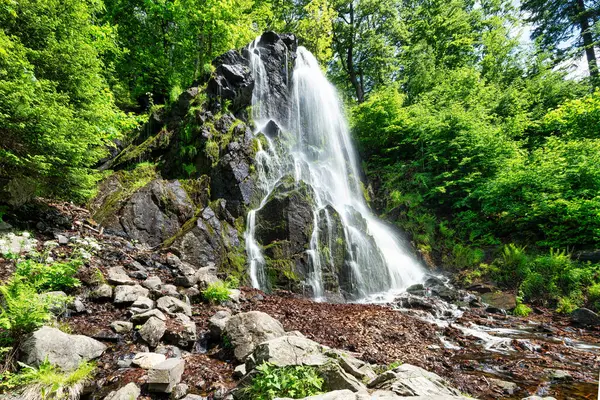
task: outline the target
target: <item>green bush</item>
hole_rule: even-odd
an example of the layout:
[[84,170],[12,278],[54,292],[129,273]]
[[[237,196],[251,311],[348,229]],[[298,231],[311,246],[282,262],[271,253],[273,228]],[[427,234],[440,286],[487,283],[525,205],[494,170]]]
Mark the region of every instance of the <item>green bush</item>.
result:
[[496,267],[493,277],[499,284],[511,288],[517,288],[529,273],[529,258],[525,251],[525,247],[521,247],[511,243],[512,244],[505,245],[502,249],[501,257],[494,262]]
[[588,301],[596,310],[600,310],[600,283],[595,283],[587,288],[588,297]]
[[53,365],[46,359],[37,369],[20,363],[22,369],[16,373],[6,372],[0,376],[0,390],[9,390],[14,393],[15,392],[20,393],[22,399],[39,399],[44,400],[48,399],[61,400],[75,400],[79,398],[86,383],[90,381],[93,376],[96,364],[88,362],[84,362],[79,365],[77,369],[71,372],[63,372],[57,367]]
[[3,298],[2,306],[0,306],[0,328],[10,331],[13,338],[17,338],[22,335],[31,332],[45,323],[50,320],[52,316],[48,309],[48,305],[47,301],[41,298],[35,287],[30,284],[19,279],[14,278],[6,284],[0,287],[0,293]]
[[204,290],[202,292],[203,297],[208,301],[212,303],[218,303],[226,301],[229,299],[229,295],[230,293],[228,285],[224,282],[220,281],[211,284]]
[[67,262],[59,262],[50,264],[40,263],[29,259],[18,264],[15,271],[15,276],[22,278],[38,290],[38,292],[51,291],[68,291],[76,287],[80,286],[80,281],[74,276],[82,264],[80,260],[75,260]]
[[463,245],[459,243],[453,246],[452,251],[452,255],[450,258],[450,264],[456,268],[460,269],[467,268],[471,268],[480,264],[483,259],[484,255],[483,251],[480,249],[474,249],[468,246]]
[[314,367],[308,366],[294,366],[278,367],[269,363],[263,363],[256,368],[257,374],[252,380],[251,384],[247,387],[243,389],[243,398],[250,400],[271,400],[277,397],[283,397],[300,398],[315,395],[322,392],[323,379],[319,377],[318,372]]
[[523,317],[527,317],[532,311],[532,309],[526,305],[522,303],[518,303],[516,307],[513,309],[512,313],[514,316]]

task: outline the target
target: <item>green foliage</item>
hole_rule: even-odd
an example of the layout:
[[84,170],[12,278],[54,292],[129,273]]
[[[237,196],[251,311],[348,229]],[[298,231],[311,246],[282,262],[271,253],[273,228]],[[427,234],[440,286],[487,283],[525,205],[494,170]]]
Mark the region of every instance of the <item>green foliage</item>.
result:
[[526,305],[522,303],[518,303],[516,307],[513,309],[512,313],[514,316],[521,317],[527,317],[532,311],[532,309]]
[[448,263],[458,269],[470,268],[480,264],[483,259],[484,255],[483,251],[479,249],[474,249],[464,245],[457,243],[452,249],[452,254]]
[[227,283],[221,281],[212,283],[204,290],[202,292],[203,297],[208,301],[212,303],[218,303],[223,302],[228,300],[230,292]]
[[261,32],[272,13],[269,2],[246,0],[189,0],[174,2],[164,1],[106,0],[102,20],[109,24],[118,26],[117,43],[127,50],[109,57],[115,71],[115,77],[111,82],[114,91],[119,93],[118,102],[125,107],[146,106],[151,103],[174,102],[181,91],[191,85],[193,81],[211,72],[210,62],[217,56],[233,48],[239,48],[252,40]]
[[294,366],[278,367],[268,363],[264,363],[256,367],[257,373],[248,387],[244,388],[242,395],[244,399],[263,400],[271,400],[277,397],[283,397],[300,398],[314,395],[322,393],[323,379],[319,377],[317,370],[313,367],[309,366]]
[[51,315],[48,309],[48,305],[47,300],[43,300],[37,292],[36,288],[27,282],[20,279],[13,279],[0,287],[0,293],[2,296],[2,304],[0,307],[0,328],[11,332],[12,338],[17,338],[24,334],[31,332],[51,319]]
[[593,77],[598,77],[598,67],[594,48],[599,42],[598,28],[596,24],[599,8],[598,3],[573,0],[526,0],[521,3],[523,11],[529,16],[527,21],[533,23],[535,27],[532,33],[532,37],[538,39],[543,48],[553,51],[558,60],[578,57],[585,50],[587,58],[589,74]]
[[83,263],[79,260],[74,260],[66,262],[57,262],[50,264],[42,263],[31,260],[27,260],[17,264],[14,276],[21,279],[35,288],[38,292],[53,291],[69,291],[76,287],[80,286],[80,281],[74,277]]
[[502,247],[501,257],[495,260],[495,265],[493,277],[496,281],[502,285],[510,288],[514,288],[518,287],[530,271],[529,264],[529,256],[525,253],[525,248],[512,243]]
[[94,363],[88,362],[81,363],[76,370],[69,372],[63,372],[57,367],[53,365],[46,359],[38,368],[35,368],[19,363],[22,368],[16,373],[6,372],[0,376],[0,390],[7,390],[20,393],[22,399],[61,400],[74,400],[78,399],[84,387],[92,378],[96,367]]
[[107,153],[105,145],[136,124],[135,120],[115,108],[112,95],[105,81],[105,67],[100,56],[117,50],[113,42],[115,31],[108,25],[94,25],[94,16],[102,7],[100,2],[82,2],[74,0],[25,0],[17,2],[4,2],[0,10],[0,124],[3,128],[0,152],[0,178],[8,180],[8,184],[4,189],[10,202],[19,205],[38,195],[81,201],[90,196],[98,177],[92,166]]

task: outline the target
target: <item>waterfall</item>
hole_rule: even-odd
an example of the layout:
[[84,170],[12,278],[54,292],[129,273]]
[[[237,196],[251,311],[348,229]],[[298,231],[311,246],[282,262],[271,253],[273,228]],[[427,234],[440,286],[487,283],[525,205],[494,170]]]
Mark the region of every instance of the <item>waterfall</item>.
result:
[[264,67],[258,38],[249,47],[251,69],[255,84],[252,99],[252,116],[256,125],[255,133],[259,134],[272,119],[286,133],[277,141],[266,138],[266,146],[260,145],[255,160],[259,188],[264,195],[257,208],[249,212],[247,220],[246,243],[252,286],[263,289],[267,288],[264,257],[260,246],[255,237],[257,214],[283,177],[292,175],[297,183],[304,182],[314,193],[313,225],[312,234],[306,253],[310,266],[305,284],[309,285],[315,298],[320,299],[324,297],[323,268],[333,264],[333,255],[325,253],[319,243],[326,237],[331,248],[334,237],[332,212],[337,213],[343,227],[346,248],[344,265],[348,272],[353,299],[363,299],[376,293],[395,292],[421,280],[423,271],[400,237],[372,213],[365,201],[359,174],[358,161],[352,143],[347,122],[335,88],[325,77],[313,55],[303,47],[298,47],[294,68],[289,77],[292,85],[289,94],[290,108],[284,112],[273,112],[282,105],[270,98],[269,77]]

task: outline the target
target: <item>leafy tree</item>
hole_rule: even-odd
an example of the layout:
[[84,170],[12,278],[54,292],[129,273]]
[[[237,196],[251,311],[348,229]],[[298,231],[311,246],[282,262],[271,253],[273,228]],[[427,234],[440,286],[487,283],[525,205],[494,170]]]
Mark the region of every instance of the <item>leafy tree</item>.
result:
[[590,77],[598,78],[598,66],[594,47],[598,45],[598,35],[595,23],[597,22],[600,10],[597,2],[591,2],[583,0],[524,0],[521,8],[529,14],[528,22],[532,23],[535,27],[532,34],[532,38],[538,38],[543,49],[551,50],[561,59],[567,56],[572,56],[583,50],[586,55]]
[[105,154],[105,145],[131,126],[132,121],[116,109],[111,93],[106,84],[101,56],[115,48],[113,41],[114,32],[109,25],[94,25],[94,17],[101,7],[99,2],[68,0],[26,0],[17,2],[4,2],[0,8],[0,189],[4,189],[12,203],[21,203],[36,195],[65,198],[79,202],[90,195],[97,177],[90,168]]
[[405,28],[399,16],[401,4],[398,0],[387,0],[383,1],[375,0],[336,0],[333,5],[339,16],[333,25],[333,47],[335,55],[335,62],[333,66],[333,73],[338,83],[350,83],[350,91],[355,99],[360,103],[365,100],[365,95],[375,87],[391,81],[394,73],[398,68],[398,58],[399,46],[405,35]]
[[239,0],[106,0],[106,10],[103,17],[105,21],[117,26],[119,34],[119,43],[125,50],[122,56],[114,60],[119,81],[115,84],[123,88],[122,103],[131,107],[137,103],[146,108],[151,102],[160,103],[174,99],[186,87],[203,74],[210,73],[210,62],[217,56],[232,48],[241,47],[257,36],[272,18],[272,12],[268,10],[266,1]]

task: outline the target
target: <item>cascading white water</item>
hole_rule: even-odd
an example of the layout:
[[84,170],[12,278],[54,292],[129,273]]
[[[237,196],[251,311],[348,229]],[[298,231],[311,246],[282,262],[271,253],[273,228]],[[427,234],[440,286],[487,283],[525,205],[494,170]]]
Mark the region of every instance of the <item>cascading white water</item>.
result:
[[[313,230],[309,248],[306,250],[311,266],[307,281],[316,299],[325,295],[321,273],[324,266],[333,262],[332,256],[319,249],[320,235],[326,234],[330,243],[333,239],[332,219],[327,206],[331,207],[338,213],[344,229],[347,256],[345,262],[352,275],[353,298],[364,298],[377,293],[397,291],[421,280],[423,272],[395,232],[377,219],[367,206],[363,194],[356,157],[352,144],[347,123],[335,89],[327,80],[313,55],[303,47],[298,48],[294,69],[292,75],[291,108],[283,113],[275,113],[274,109],[281,106],[269,98],[269,79],[260,56],[259,37],[249,48],[252,72],[255,83],[252,101],[252,115],[259,133],[270,120],[274,120],[287,133],[277,144],[267,138],[268,146],[260,146],[255,161],[258,177],[258,185],[264,194],[260,206],[248,214],[246,237],[246,248],[249,260],[252,286],[266,289],[265,262],[259,243],[255,240],[256,212],[262,208],[273,190],[284,176],[291,175],[298,182],[303,181],[314,190]],[[283,114],[288,116],[285,121],[275,119]]]

